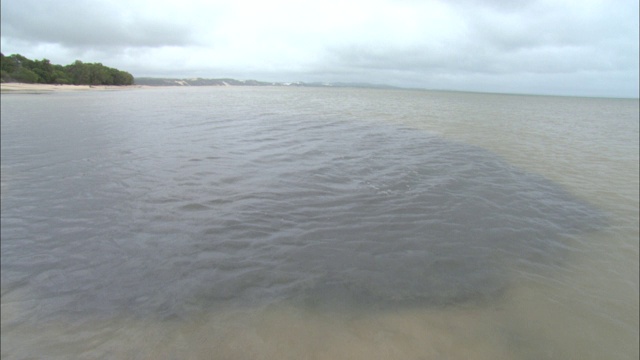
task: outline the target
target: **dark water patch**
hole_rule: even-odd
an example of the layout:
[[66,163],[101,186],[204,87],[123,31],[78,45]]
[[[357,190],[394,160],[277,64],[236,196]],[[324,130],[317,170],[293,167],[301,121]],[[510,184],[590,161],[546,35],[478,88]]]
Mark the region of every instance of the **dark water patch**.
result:
[[188,211],[202,211],[207,210],[210,208],[207,206],[202,204],[196,203],[190,203],[180,207],[181,210]]
[[[152,147],[140,140],[139,148],[153,156],[133,157],[124,164],[109,158],[97,160],[113,166],[92,171],[90,163],[72,168],[38,167],[38,159],[3,158],[3,166],[29,167],[29,181],[9,184],[12,191],[2,196],[2,287],[11,289],[29,279],[27,287],[34,298],[42,301],[36,317],[66,314],[128,314],[169,317],[223,302],[259,304],[286,300],[317,308],[380,306],[441,306],[497,299],[515,278],[511,269],[520,263],[561,264],[566,250],[564,236],[595,230],[605,225],[604,215],[547,179],[515,168],[487,150],[449,141],[419,131],[371,122],[313,118],[301,115],[207,122],[207,129],[181,127],[181,139],[164,142]],[[33,138],[35,148],[44,140]],[[183,155],[198,152],[197,158]]]

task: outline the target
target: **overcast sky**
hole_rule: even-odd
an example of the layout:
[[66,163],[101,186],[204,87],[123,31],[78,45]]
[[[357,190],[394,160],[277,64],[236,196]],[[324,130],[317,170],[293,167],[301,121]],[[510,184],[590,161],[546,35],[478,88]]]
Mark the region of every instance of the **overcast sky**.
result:
[[639,4],[638,0],[344,0],[228,0],[212,1],[180,0],[1,0],[1,51],[6,55],[18,53],[33,59],[47,58],[54,63],[66,65],[77,59],[87,62],[96,62],[130,72],[135,76],[232,78],[277,81],[367,82],[432,89],[622,97],[639,97]]

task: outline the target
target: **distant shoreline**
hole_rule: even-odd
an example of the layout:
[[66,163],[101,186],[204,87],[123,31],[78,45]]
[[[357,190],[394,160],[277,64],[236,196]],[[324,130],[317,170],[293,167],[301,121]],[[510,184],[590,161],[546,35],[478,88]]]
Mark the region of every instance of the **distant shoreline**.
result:
[[130,90],[135,89],[150,88],[150,86],[138,85],[124,85],[120,86],[102,85],[66,85],[48,84],[26,83],[0,83],[0,93],[38,94],[42,93],[61,92],[88,91],[109,91]]
[[[638,98],[584,96],[574,95],[507,93],[466,91],[458,90],[436,89],[403,88],[379,85],[338,83],[263,83],[252,80],[246,81],[232,80],[235,82],[219,85],[221,84],[210,83],[218,80],[197,79],[173,81],[173,83],[167,79],[157,79],[161,81],[156,84],[112,85],[62,85],[56,84],[22,83],[9,82],[5,83],[0,83],[0,93],[5,94],[42,94],[58,92],[106,91],[118,91],[144,89],[150,89],[184,87],[243,87],[247,86],[256,87],[308,87],[331,88],[360,88],[417,91],[446,92],[514,96],[536,96],[559,97],[575,97],[591,99],[598,98],[609,99],[632,100],[638,101]],[[187,83],[192,80],[194,84]]]

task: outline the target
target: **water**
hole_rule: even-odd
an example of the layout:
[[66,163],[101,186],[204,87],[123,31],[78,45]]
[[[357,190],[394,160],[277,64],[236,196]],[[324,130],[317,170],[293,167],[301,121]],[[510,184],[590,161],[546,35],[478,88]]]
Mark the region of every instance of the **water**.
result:
[[111,358],[330,359],[334,358],[477,359],[637,359],[638,348],[638,101],[410,91],[284,88],[179,88],[124,91],[2,96],[2,358]]

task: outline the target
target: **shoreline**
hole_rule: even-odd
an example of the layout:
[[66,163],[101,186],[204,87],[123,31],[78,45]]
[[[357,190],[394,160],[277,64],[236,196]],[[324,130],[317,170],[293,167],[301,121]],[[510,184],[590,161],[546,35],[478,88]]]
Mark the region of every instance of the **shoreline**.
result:
[[141,85],[73,85],[26,83],[0,83],[0,93],[5,94],[37,94],[57,92],[91,91],[116,91],[150,88],[149,86]]

